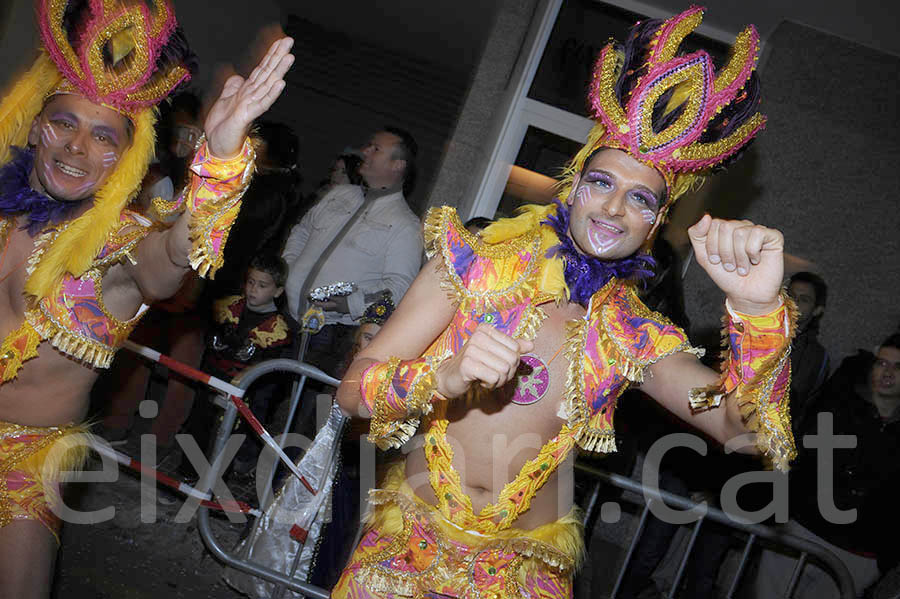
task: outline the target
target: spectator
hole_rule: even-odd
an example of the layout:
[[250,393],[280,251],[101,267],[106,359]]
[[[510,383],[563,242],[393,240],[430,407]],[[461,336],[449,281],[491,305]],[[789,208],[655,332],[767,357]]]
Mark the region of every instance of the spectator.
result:
[[[787,532],[824,544],[842,560],[851,572],[858,594],[875,581],[879,572],[883,575],[897,565],[899,553],[896,544],[898,528],[893,497],[893,484],[900,472],[900,335],[889,336],[873,353],[862,350],[845,360],[823,387],[820,395],[809,408],[809,416],[800,431],[806,435],[824,435],[827,431],[820,428],[819,415],[828,415],[834,435],[851,436],[857,446],[836,448],[823,460],[807,436],[790,481],[791,520],[785,527]],[[758,597],[770,597],[786,588],[795,562],[766,550],[760,562],[760,575],[757,582]],[[834,586],[829,577],[809,565],[801,578],[795,597],[799,599],[825,597]],[[839,523],[826,515],[825,505],[818,500],[823,493],[839,512],[857,511],[849,523]],[[833,481],[832,488],[818,488],[826,480]]]
[[310,289],[338,282],[354,283],[356,289],[347,296],[334,297],[316,306],[324,312],[324,328],[311,336],[305,360],[332,374],[351,347],[357,322],[363,314],[366,305],[375,301],[389,291],[396,302],[400,300],[419,270],[422,251],[422,240],[419,221],[406,204],[405,197],[411,190],[414,182],[417,145],[409,133],[395,127],[387,127],[374,135],[363,151],[364,159],[359,169],[367,190],[353,185],[337,185],[326,194],[292,230],[282,255],[291,267],[286,289],[290,313],[296,317],[303,317]]
[[363,179],[359,172],[359,168],[363,160],[358,154],[351,152],[347,152],[339,156],[333,164],[329,174],[328,180],[324,182],[322,188],[327,190],[337,185],[363,185]]
[[790,407],[795,438],[807,414],[807,410],[827,378],[829,369],[829,357],[827,351],[817,338],[820,322],[825,312],[827,297],[827,285],[821,277],[811,272],[797,272],[789,278],[788,292],[795,301],[799,312],[798,319],[798,331],[792,343],[791,360],[792,370]]
[[[332,520],[323,527],[315,562],[312,567],[309,580],[313,584],[326,588],[334,586],[343,567],[349,557],[353,539],[359,524],[360,473],[359,469],[360,439],[368,433],[368,420],[352,419],[345,431],[342,446],[341,470],[335,478],[332,494]],[[343,371],[351,363],[356,354],[368,345],[394,311],[394,304],[388,296],[366,307],[355,336],[353,347],[344,362]]]
[[[207,354],[204,360],[204,371],[225,380],[233,379],[249,366],[265,360],[296,355],[294,345],[298,328],[296,323],[285,311],[278,308],[275,301],[282,295],[287,274],[287,266],[281,258],[273,254],[265,254],[253,258],[247,271],[243,294],[225,296],[214,303],[212,316],[213,324],[208,340]],[[248,405],[261,421],[267,421],[270,409],[281,388],[280,379],[269,376],[252,385],[248,393]],[[191,415],[190,429],[202,450],[207,448],[211,426],[215,419],[215,410],[209,402],[199,402]],[[234,471],[240,474],[251,472],[260,449],[255,435],[242,423],[240,431],[248,436],[235,458]],[[188,464],[183,459],[182,470]]]
[[135,209],[149,217],[166,222],[172,222],[175,215],[159,214],[152,201],[158,198],[165,202],[170,202],[181,192],[188,179],[188,166],[203,133],[201,117],[202,108],[200,98],[192,92],[184,92],[175,96],[170,107],[165,111],[166,117],[160,122],[157,149],[157,160],[149,169],[143,181],[141,191],[135,201]]

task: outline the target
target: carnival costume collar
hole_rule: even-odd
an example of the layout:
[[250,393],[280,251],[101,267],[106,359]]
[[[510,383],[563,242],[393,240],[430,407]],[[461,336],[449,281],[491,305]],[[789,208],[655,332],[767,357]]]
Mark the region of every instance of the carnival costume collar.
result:
[[560,201],[555,201],[557,208],[555,214],[550,214],[541,222],[552,227],[560,241],[558,245],[551,247],[546,253],[545,257],[562,259],[564,263],[564,276],[569,292],[570,300],[586,307],[591,297],[612,279],[636,281],[652,277],[656,263],[649,254],[636,253],[628,257],[616,260],[606,260],[586,255],[578,251],[569,235],[569,210]]
[[23,226],[33,238],[48,225],[56,225],[69,219],[82,206],[83,202],[65,202],[56,200],[32,188],[29,181],[34,159],[34,152],[31,148],[26,149],[14,147],[12,151],[14,158],[0,169],[0,216],[11,218],[23,215],[28,217],[28,223]]
[[588,99],[596,123],[589,134],[587,142],[566,167],[561,183],[559,197],[568,198],[574,178],[581,173],[588,159],[600,148],[616,148],[658,171],[666,182],[666,201],[660,209],[658,223],[648,240],[650,244],[674,201],[686,192],[699,187],[708,175],[732,162],[764,126],[766,118],[757,110],[759,99],[759,84],[755,72],[759,49],[759,35],[751,24],[737,36],[727,63],[716,72],[710,55],[702,50],[683,55],[677,55],[683,39],[701,24],[704,10],[695,6],[668,20],[648,20],[635,24],[624,46],[611,42],[604,47],[596,62]]
[[120,158],[116,168],[96,192],[90,208],[68,225],[44,251],[25,283],[25,294],[37,298],[50,297],[67,272],[77,278],[88,270],[110,235],[120,224],[120,214],[137,192],[154,153],[155,141],[156,106],[180,84],[189,80],[194,59],[176,22],[170,0],[154,0],[151,6],[143,0],[34,0],[41,43],[40,54],[32,66],[0,100],[0,166],[16,159],[12,146],[25,147],[31,125],[42,110],[47,98],[60,93],[78,94],[95,103],[115,110],[129,118],[133,125],[132,145]]

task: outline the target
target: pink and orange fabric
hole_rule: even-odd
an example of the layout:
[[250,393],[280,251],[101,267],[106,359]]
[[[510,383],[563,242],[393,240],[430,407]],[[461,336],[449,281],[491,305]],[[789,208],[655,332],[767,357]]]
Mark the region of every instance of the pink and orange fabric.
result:
[[767,460],[784,472],[797,454],[791,428],[788,397],[790,386],[790,342],[797,318],[793,302],[784,294],[781,306],[770,314],[755,316],[738,313],[729,308],[724,333],[728,345],[723,352],[722,377],[718,383],[710,387],[693,390],[690,397],[691,407],[697,411],[719,406],[723,397],[730,394],[736,399],[746,426],[757,433],[757,445]]
[[59,500],[60,472],[78,469],[86,456],[88,445],[84,428],[77,426],[47,427],[32,427],[0,422],[0,528],[18,520],[33,520],[42,523],[58,539],[61,522],[55,511]]

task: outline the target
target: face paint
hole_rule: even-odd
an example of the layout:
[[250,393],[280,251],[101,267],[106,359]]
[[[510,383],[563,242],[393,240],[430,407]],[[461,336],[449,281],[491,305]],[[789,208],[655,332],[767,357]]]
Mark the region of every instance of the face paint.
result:
[[44,146],[49,146],[55,144],[58,139],[58,137],[55,131],[52,126],[48,122],[42,127],[41,140]]
[[614,231],[606,226],[593,223],[588,227],[588,239],[590,244],[597,254],[601,254],[607,251],[622,240],[622,231]]
[[118,155],[114,152],[110,151],[103,154],[101,162],[102,166],[106,168],[110,167],[116,163],[118,159]]
[[652,210],[648,209],[643,209],[640,213],[644,221],[651,225],[655,224],[656,220],[656,214]]
[[586,203],[591,201],[592,197],[590,189],[587,186],[583,185],[579,187],[576,193],[576,198],[579,203],[579,206],[583,207]]

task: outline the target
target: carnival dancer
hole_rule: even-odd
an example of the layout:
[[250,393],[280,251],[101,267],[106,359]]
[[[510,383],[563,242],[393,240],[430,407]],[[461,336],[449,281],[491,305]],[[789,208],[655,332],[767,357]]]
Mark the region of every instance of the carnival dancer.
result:
[[590,103],[598,120],[586,144],[570,163],[556,205],[524,207],[519,216],[492,224],[478,238],[466,232],[452,208],[434,208],[426,219],[425,234],[430,260],[379,334],[351,365],[337,397],[345,412],[370,418],[370,438],[381,447],[412,446],[369,496],[374,507],[360,541],[332,595],[337,598],[410,597],[568,597],[583,548],[580,519],[572,507],[574,450],[615,452],[613,420],[617,399],[629,385],[637,385],[666,408],[722,443],[749,431],[756,433],[746,452],[763,454],[783,469],[795,454],[786,405],[794,308],[781,292],[783,239],[778,231],[744,221],[722,221],[705,216],[689,230],[697,261],[726,295],[728,349],[721,374],[701,366],[683,331],[640,303],[634,285],[649,274],[654,261],[646,253],[674,201],[714,170],[733,160],[763,126],[755,67],[759,38],[752,25],[739,34],[728,63],[717,72],[706,51],[678,55],[679,43],[702,21],[702,9],[692,8],[668,21],[644,21],[634,27],[624,48],[611,43],[601,51],[591,85]]
[[156,105],[190,77],[190,53],[169,1],[35,0],[42,47],[37,60],[0,103],[0,290],[4,299],[0,305],[0,373],[0,594],[17,599],[48,596],[60,522],[55,514],[58,472],[71,469],[85,450],[85,417],[91,385],[140,318],[145,303],[173,294],[190,268],[210,277],[221,264],[221,251],[253,170],[254,153],[247,136],[251,122],[270,107],[284,88],[283,76],[292,63],[289,37],[275,42],[249,78],[231,77],[205,120],[206,140],[199,145],[191,167],[192,180],[178,203],[184,213],[169,230],[152,227],[148,221],[123,209],[136,193],[153,154]]

